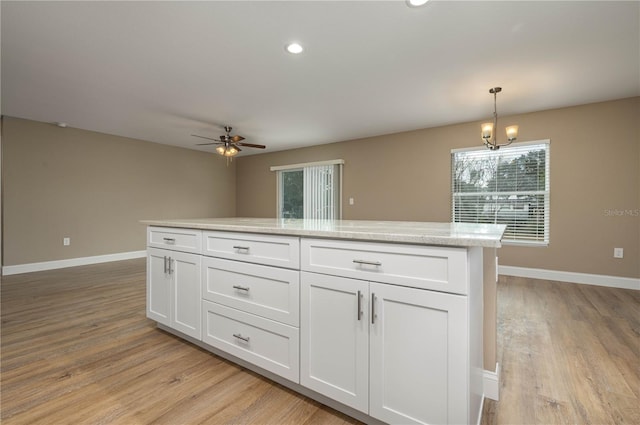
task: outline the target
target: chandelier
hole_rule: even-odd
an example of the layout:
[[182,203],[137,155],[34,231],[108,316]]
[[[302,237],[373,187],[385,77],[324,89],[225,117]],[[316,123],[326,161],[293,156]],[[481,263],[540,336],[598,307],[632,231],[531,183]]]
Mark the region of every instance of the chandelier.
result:
[[495,133],[497,128],[497,120],[498,120],[496,103],[497,93],[502,91],[502,87],[494,87],[489,90],[489,93],[494,95],[494,111],[493,116],[494,120],[493,123],[485,123],[481,124],[481,136],[486,147],[491,150],[496,150],[503,146],[509,145],[517,139],[518,129],[518,125],[514,125],[506,127],[507,143],[498,144]]

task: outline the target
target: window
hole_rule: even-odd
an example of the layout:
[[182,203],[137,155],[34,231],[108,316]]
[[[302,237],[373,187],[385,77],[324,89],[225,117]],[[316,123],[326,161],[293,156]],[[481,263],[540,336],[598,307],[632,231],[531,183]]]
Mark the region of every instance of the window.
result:
[[300,218],[330,220],[341,218],[341,177],[343,160],[333,160],[320,162],[271,167],[271,171],[278,171],[278,218]]
[[519,143],[494,151],[473,148],[452,150],[452,221],[457,222],[507,224],[504,239],[505,243],[547,245],[549,241],[549,196],[550,190],[549,167],[549,140],[535,142]]

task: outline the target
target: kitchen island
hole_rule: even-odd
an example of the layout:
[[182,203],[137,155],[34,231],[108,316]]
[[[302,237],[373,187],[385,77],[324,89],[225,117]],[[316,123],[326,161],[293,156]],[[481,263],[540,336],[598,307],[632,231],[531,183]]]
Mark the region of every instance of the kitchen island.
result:
[[500,248],[504,225],[368,221],[329,221],[282,219],[224,218],[220,219],[149,220],[147,234],[147,314],[158,326],[299,392],[361,420],[372,423],[478,423],[483,399],[483,273],[482,248]]

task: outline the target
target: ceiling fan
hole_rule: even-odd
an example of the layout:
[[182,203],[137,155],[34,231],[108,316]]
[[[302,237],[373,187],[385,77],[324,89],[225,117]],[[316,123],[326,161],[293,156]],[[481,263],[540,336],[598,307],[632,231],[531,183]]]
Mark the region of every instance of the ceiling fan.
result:
[[192,136],[214,141],[207,143],[201,143],[196,145],[221,145],[216,148],[216,152],[223,156],[230,158],[236,155],[241,151],[240,146],[263,149],[267,146],[247,143],[241,143],[245,138],[238,135],[231,136],[230,133],[233,127],[225,126],[224,129],[226,133],[225,135],[221,135],[219,139],[216,139],[192,134]]

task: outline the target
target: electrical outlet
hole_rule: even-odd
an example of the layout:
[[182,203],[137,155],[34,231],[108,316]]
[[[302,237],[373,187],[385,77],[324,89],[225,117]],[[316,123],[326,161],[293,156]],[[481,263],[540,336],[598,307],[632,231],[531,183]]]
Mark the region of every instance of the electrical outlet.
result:
[[63,240],[63,245],[65,246],[69,246],[70,244],[70,238],[68,237],[64,237]]
[[349,199],[349,205],[354,205],[354,199],[355,198],[351,197]]
[[623,248],[614,248],[614,258],[623,258]]

